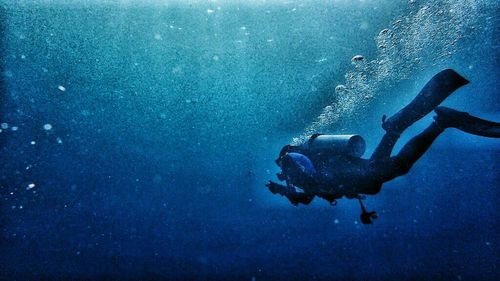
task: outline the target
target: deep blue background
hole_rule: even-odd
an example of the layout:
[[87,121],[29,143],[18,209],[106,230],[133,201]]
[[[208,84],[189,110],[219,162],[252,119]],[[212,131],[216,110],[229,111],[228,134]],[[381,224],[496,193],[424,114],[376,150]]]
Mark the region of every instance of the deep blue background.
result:
[[[292,207],[285,198],[270,194],[263,185],[277,170],[273,162],[281,146],[302,133],[326,105],[340,106],[333,90],[336,84],[344,82],[344,74],[353,69],[349,58],[357,54],[380,59],[374,37],[398,19],[408,27],[396,45],[415,41],[415,54],[424,63],[410,68],[396,58],[414,55],[394,53],[391,75],[373,93],[377,97],[359,106],[325,129],[332,133],[360,133],[368,142],[368,155],[381,136],[380,115],[393,113],[409,101],[435,72],[450,66],[472,81],[444,103],[486,118],[500,121],[498,29],[498,5],[493,1],[402,1],[264,2],[241,3],[237,1],[164,5],[148,2],[128,6],[115,1],[105,4],[89,1],[62,5],[53,1],[19,2],[1,1],[1,121],[10,125],[0,133],[0,192],[1,206],[0,279],[183,279],[302,280],[323,279],[496,280],[499,276],[498,200],[500,147],[497,140],[480,138],[452,130],[446,131],[407,175],[385,185],[380,194],[367,199],[368,208],[377,210],[380,216],[372,226],[360,225],[357,201],[341,200],[335,208],[317,199],[309,206]],[[444,15],[431,26],[407,23],[427,4],[434,16]],[[441,57],[443,35],[459,21],[457,40],[449,54]],[[403,137],[398,147],[430,123],[430,116],[415,125]],[[44,124],[52,124],[52,130],[43,130]],[[453,25],[445,16],[454,15]]]

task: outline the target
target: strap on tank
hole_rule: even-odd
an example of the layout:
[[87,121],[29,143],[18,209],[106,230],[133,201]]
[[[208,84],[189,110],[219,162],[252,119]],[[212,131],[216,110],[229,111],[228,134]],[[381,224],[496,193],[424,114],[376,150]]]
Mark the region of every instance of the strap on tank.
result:
[[312,142],[318,137],[324,134],[319,133],[316,133],[312,135],[311,136],[308,140],[307,143],[309,149],[310,147]]

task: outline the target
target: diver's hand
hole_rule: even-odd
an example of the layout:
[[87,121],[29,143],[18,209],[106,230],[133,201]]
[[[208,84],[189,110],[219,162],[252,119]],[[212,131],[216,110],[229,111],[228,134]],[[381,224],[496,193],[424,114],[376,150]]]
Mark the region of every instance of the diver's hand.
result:
[[286,188],[285,186],[279,184],[272,181],[269,181],[265,186],[274,194],[278,193],[282,195],[283,195]]
[[374,211],[370,211],[372,212],[362,212],[361,216],[360,217],[362,223],[365,224],[370,224],[374,221],[371,220],[378,218],[378,216],[376,212]]

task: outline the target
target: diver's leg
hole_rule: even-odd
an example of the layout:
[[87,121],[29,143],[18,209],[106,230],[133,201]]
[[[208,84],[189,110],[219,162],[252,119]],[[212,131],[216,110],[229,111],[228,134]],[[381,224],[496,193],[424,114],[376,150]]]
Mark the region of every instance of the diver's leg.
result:
[[381,161],[385,160],[389,158],[395,145],[397,141],[400,137],[400,134],[393,132],[388,131],[384,135],[374,151],[370,159],[372,161]]
[[469,83],[468,81],[452,69],[447,69],[438,73],[429,81],[426,84],[417,96],[406,106],[398,112],[386,120],[384,115],[382,127],[387,131],[396,132],[400,133],[417,121],[432,111],[443,101],[457,89]]
[[370,160],[375,161],[380,161],[387,160],[390,156],[395,144],[404,130],[436,108],[439,104],[460,87],[467,84],[468,81],[452,69],[447,69],[438,73],[429,81],[415,98],[407,105],[397,113],[387,119],[383,117],[383,122],[382,126],[386,132],[382,139],[373,153]]
[[455,128],[471,134],[488,137],[500,138],[500,123],[493,122],[476,117],[464,112],[457,111],[453,109],[445,107],[439,107],[435,110],[437,114],[434,122],[421,133],[410,140],[395,157],[391,157],[388,161],[377,161],[373,162],[373,172],[376,177],[384,182],[407,173],[413,165],[427,150],[441,133],[447,128]]
[[376,174],[377,178],[382,181],[385,182],[407,173],[418,159],[425,153],[435,140],[444,130],[444,129],[434,122],[424,130],[424,131],[413,138],[407,143],[404,146],[398,154],[384,163],[377,164]]

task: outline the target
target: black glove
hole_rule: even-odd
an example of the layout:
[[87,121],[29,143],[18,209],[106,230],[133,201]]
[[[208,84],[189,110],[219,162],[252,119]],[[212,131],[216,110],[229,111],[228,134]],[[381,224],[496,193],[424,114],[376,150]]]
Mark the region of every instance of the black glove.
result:
[[272,181],[269,181],[265,186],[274,194],[278,193],[282,195],[283,195],[284,191],[284,186],[276,183]]
[[375,211],[370,211],[372,212],[362,212],[361,216],[360,217],[362,223],[365,224],[370,224],[372,223],[372,219],[375,219],[379,217]]

